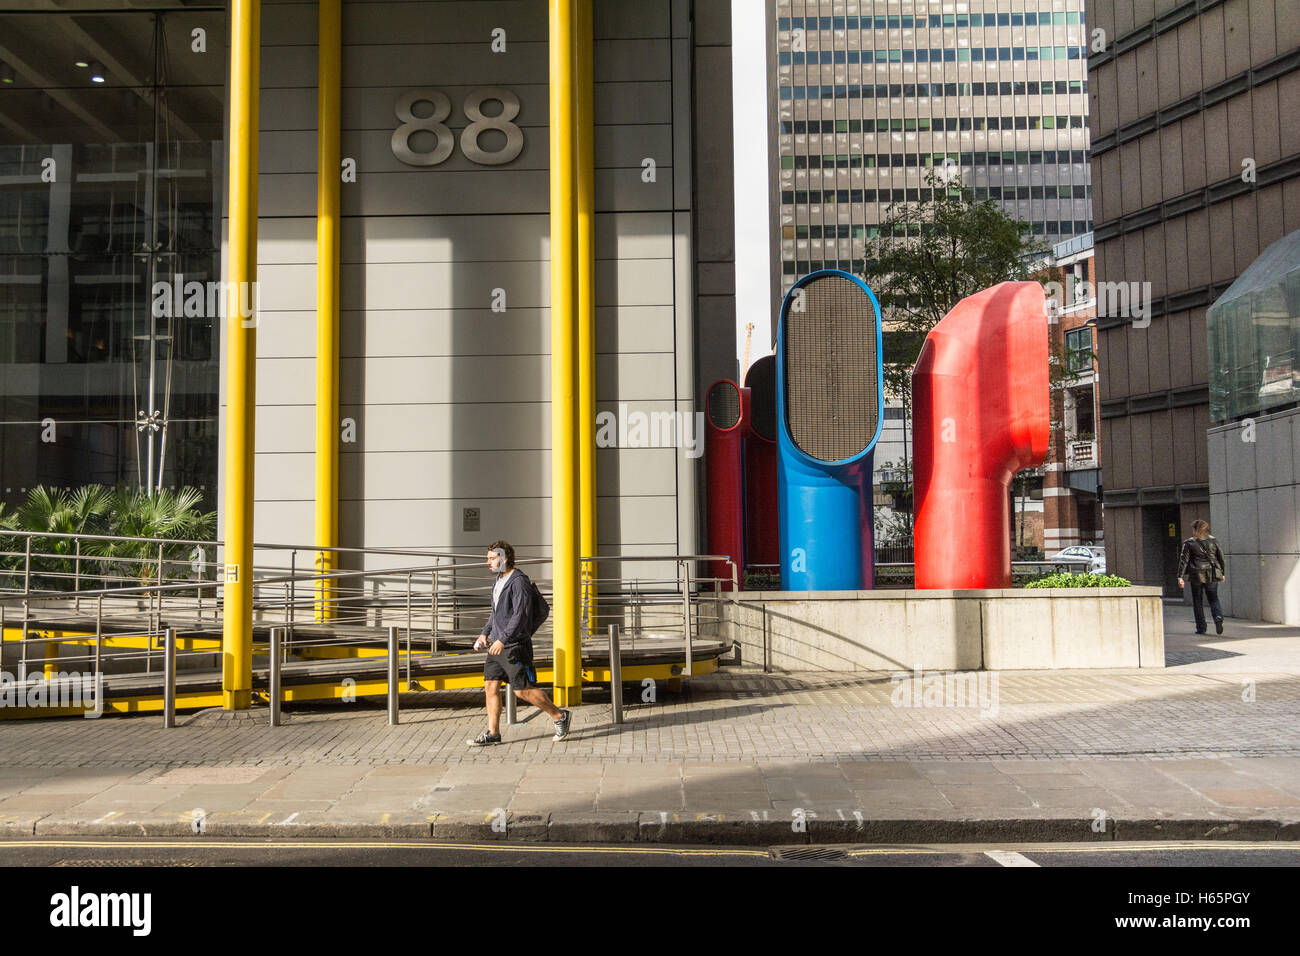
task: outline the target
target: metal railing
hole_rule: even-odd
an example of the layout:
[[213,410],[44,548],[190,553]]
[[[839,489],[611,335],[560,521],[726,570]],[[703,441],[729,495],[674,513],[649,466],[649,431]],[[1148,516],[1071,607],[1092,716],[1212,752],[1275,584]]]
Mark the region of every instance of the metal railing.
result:
[[[25,532],[0,532],[0,646],[16,657],[21,681],[37,668],[48,677],[60,668],[84,661],[92,673],[155,673],[160,667],[169,714],[173,712],[178,673],[219,670],[224,587],[219,542]],[[413,656],[468,651],[490,614],[493,579],[482,555],[414,549],[331,549],[255,543],[253,618],[270,636],[255,642],[254,652],[271,660],[266,696],[273,701],[272,722],[277,725],[283,666],[288,660],[363,653],[402,666],[410,687]],[[595,636],[597,622],[621,624],[633,642],[676,638],[684,643],[686,676],[691,674],[696,637],[720,633],[723,585],[737,586],[737,567],[722,555],[625,555],[583,558],[582,636]],[[643,565],[659,561],[675,573],[627,578],[594,573],[603,561]],[[701,562],[726,562],[731,580],[696,574]],[[527,568],[550,564],[550,559],[519,557],[515,565]],[[552,636],[553,618],[539,631],[542,642]],[[320,569],[333,563],[355,563],[364,567]],[[549,596],[549,580],[538,577],[537,584]]]
[[[595,635],[603,625],[617,624],[629,635],[631,648],[635,651],[637,640],[679,637],[684,642],[685,658],[683,676],[693,676],[694,637],[701,634],[716,635],[721,631],[723,620],[724,585],[729,585],[733,594],[739,588],[739,570],[737,564],[725,555],[673,555],[611,554],[581,557],[583,572],[582,629],[584,634]],[[656,563],[674,566],[674,576],[625,577],[603,576],[594,569],[602,562]],[[729,573],[728,578],[695,574],[693,566],[703,563],[725,563]]]

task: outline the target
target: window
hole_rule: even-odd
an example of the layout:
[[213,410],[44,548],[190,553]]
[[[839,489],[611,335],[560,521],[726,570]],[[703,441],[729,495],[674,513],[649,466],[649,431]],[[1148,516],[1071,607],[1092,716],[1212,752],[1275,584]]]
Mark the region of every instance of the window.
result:
[[1068,371],[1076,374],[1088,371],[1092,368],[1093,360],[1091,327],[1078,328],[1065,332],[1066,363]]

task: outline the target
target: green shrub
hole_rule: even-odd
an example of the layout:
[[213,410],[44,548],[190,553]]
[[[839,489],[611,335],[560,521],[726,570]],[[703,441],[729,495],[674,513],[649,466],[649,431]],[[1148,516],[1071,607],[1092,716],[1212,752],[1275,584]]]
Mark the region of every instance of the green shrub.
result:
[[1089,588],[1112,587],[1132,587],[1131,581],[1116,575],[1091,573],[1058,572],[1035,579],[1025,584],[1025,588]]

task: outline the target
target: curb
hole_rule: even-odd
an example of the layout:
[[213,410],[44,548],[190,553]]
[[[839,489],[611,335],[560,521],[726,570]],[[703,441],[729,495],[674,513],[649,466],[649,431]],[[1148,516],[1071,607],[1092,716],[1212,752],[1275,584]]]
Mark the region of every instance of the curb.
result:
[[495,811],[488,813],[385,814],[371,821],[331,819],[327,813],[309,813],[288,822],[265,823],[262,814],[215,812],[206,815],[200,828],[188,814],[125,814],[106,821],[83,821],[59,815],[5,821],[0,827],[0,842],[40,838],[205,838],[413,840],[434,842],[608,844],[678,844],[750,846],[846,844],[1083,843],[1165,841],[1300,841],[1300,817],[1180,817],[1145,815],[1108,819],[1099,833],[1091,820],[1077,816],[1026,816],[1023,811],[961,818],[910,815],[885,818],[858,813],[847,819],[809,818],[800,822],[771,817],[771,810],[718,813],[607,811],[546,813]]

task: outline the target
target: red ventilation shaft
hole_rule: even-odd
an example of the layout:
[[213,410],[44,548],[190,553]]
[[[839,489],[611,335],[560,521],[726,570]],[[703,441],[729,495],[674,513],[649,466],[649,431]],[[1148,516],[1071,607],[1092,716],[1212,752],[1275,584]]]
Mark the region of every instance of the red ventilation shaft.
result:
[[1048,332],[1043,287],[1036,282],[1005,282],[962,300],[929,333],[913,371],[916,587],[923,589],[1011,587],[1009,484],[1016,471],[1043,463],[1049,438]]
[[[739,579],[743,569],[744,540],[743,442],[747,429],[749,398],[747,392],[730,380],[719,380],[709,389],[706,400],[707,422],[706,432],[707,532],[707,553],[731,556]],[[732,569],[725,561],[715,561],[711,567],[711,576],[721,579],[723,589],[731,590]]]
[[747,434],[744,442],[745,530],[745,566],[772,575],[779,574],[780,551],[777,467],[775,355],[766,355],[755,361],[745,375],[745,388],[750,398]]

